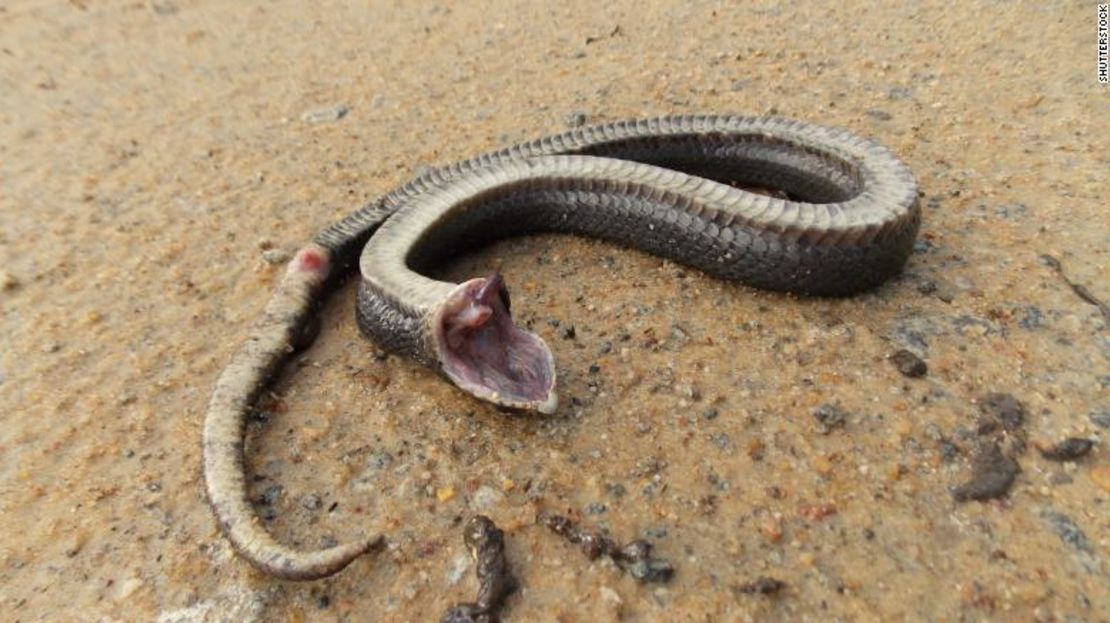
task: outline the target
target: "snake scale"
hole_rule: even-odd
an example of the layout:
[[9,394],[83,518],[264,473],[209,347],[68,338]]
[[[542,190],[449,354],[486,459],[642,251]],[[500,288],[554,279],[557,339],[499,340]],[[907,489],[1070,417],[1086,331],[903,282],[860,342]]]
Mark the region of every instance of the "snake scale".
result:
[[237,552],[262,571],[286,579],[314,579],[332,574],[383,542],[380,534],[320,551],[301,551],[279,544],[261,524],[248,499],[243,454],[247,412],[282,363],[312,339],[313,314],[321,301],[358,265],[362,274],[357,301],[358,327],[383,347],[431,366],[470,395],[506,408],[550,413],[557,409],[554,360],[544,341],[512,323],[509,290],[498,273],[452,285],[425,276],[429,268],[463,251],[503,237],[542,232],[564,232],[599,238],[674,260],[719,277],[766,289],[820,296],[841,296],[873,288],[899,272],[910,254],[920,223],[916,181],[909,169],[884,147],[845,131],[782,118],[718,116],[674,116],[607,123],[535,140],[428,171],[327,228],[294,256],[265,311],[216,383],[204,426],[203,451],[207,495],[221,528]]

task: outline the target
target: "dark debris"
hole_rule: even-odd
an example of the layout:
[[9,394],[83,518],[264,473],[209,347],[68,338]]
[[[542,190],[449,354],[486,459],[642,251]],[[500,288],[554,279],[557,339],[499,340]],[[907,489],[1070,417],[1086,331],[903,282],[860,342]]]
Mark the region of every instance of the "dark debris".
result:
[[820,434],[829,434],[834,428],[843,427],[848,416],[847,412],[832,404],[823,404],[813,411],[813,415],[817,420]]
[[990,393],[982,398],[979,405],[982,413],[986,416],[996,420],[1008,431],[1018,431],[1024,423],[1027,414],[1025,406],[1012,395],[1004,393]]
[[997,443],[989,443],[980,447],[972,461],[972,474],[970,479],[952,490],[953,498],[959,502],[974,500],[982,501],[1006,496],[1021,468],[1014,459],[1004,454]]
[[739,586],[733,587],[736,593],[752,595],[758,594],[763,595],[773,595],[785,588],[786,583],[775,578],[765,576]]
[[1049,447],[1038,447],[1039,452],[1045,459],[1055,461],[1072,461],[1082,457],[1088,453],[1094,446],[1094,440],[1083,438],[1072,437],[1058,443]]
[[479,591],[475,602],[461,603],[449,609],[441,619],[441,623],[495,623],[500,620],[498,613],[504,600],[516,587],[516,582],[510,572],[504,551],[504,534],[487,516],[477,515],[469,521],[464,529],[464,541],[477,563],[476,573],[479,584]]
[[902,349],[890,355],[889,360],[898,370],[903,375],[910,378],[919,378],[924,376],[927,372],[927,365],[922,359],[912,352],[906,349]]
[[1087,303],[1096,306],[1106,320],[1110,321],[1110,306],[1092,293],[1089,289],[1082,285],[1074,282],[1066,275],[1061,264],[1057,258],[1046,254],[1039,257],[1041,263],[1053,269],[1057,274],[1073,291],[1077,296]]
[[594,560],[603,555],[610,557],[622,570],[641,582],[667,582],[674,576],[674,567],[663,559],[651,557],[652,544],[644,540],[635,540],[622,547],[605,534],[586,531],[582,529],[567,517],[553,514],[541,514],[538,518],[538,522],[547,527],[553,532],[563,537],[573,544],[578,545],[589,560]]

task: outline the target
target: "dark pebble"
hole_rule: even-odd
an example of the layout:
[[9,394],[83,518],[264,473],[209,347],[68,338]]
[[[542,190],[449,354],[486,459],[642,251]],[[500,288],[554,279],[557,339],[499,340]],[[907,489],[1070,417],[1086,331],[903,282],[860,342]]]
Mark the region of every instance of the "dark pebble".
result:
[[566,516],[542,514],[537,518],[540,523],[578,547],[589,560],[594,560],[603,555],[608,556],[620,568],[641,582],[668,582],[673,576],[675,571],[672,565],[665,560],[652,557],[652,546],[650,542],[641,539],[632,541],[622,548],[618,547],[614,540],[603,533],[592,532],[582,529]]
[[912,352],[906,349],[902,349],[892,354],[889,358],[891,362],[899,371],[903,375],[910,378],[919,378],[925,375],[927,371],[927,365],[922,359]]
[[1102,428],[1110,428],[1110,410],[1104,410],[1096,412],[1090,414],[1089,418],[1092,423]]
[[1004,393],[989,393],[980,400],[980,409],[983,414],[995,418],[1007,431],[1015,431],[1020,429],[1025,420],[1026,414],[1025,406],[1012,395]]
[[590,515],[598,515],[604,513],[607,509],[606,504],[594,502],[587,505],[584,509],[585,514]]
[[972,500],[980,501],[1002,497],[1008,492],[1020,470],[1016,461],[1005,455],[997,444],[991,443],[980,448],[972,463],[972,475],[970,480],[953,489],[952,494],[956,501],[961,502]]
[[735,590],[739,593],[752,595],[756,594],[765,595],[772,595],[782,590],[786,585],[784,581],[769,577],[761,577],[756,580],[737,587]]
[[601,371],[599,370],[601,369],[599,365],[595,363],[590,365],[588,371],[591,374],[597,374]]
[[716,419],[719,415],[719,410],[715,408],[709,408],[702,412],[703,419],[708,420],[712,420]]
[[866,111],[866,114],[872,118],[881,121],[888,121],[892,119],[892,115],[882,110],[876,109],[871,109]]
[[634,540],[615,554],[610,554],[616,564],[636,579],[642,582],[660,583],[669,581],[674,576],[674,568],[670,563],[662,559],[651,557],[651,544],[644,540]]
[[327,595],[321,595],[316,599],[316,604],[319,609],[327,609],[330,605],[330,597]]
[[1089,439],[1072,437],[1065,440],[1053,446],[1046,448],[1037,447],[1042,456],[1046,459],[1054,461],[1071,461],[1080,458],[1088,453],[1094,445],[1094,441]]
[[576,128],[585,125],[588,116],[582,112],[573,112],[566,116],[566,122],[569,127]]
[[563,339],[574,339],[576,336],[576,331],[574,326],[570,325],[563,330],[562,335]]
[[259,500],[260,503],[267,506],[272,506],[278,501],[283,491],[282,485],[275,484],[268,487],[264,490]]
[[844,426],[848,413],[832,404],[825,404],[818,407],[813,413],[819,425],[821,434],[829,434],[834,428]]

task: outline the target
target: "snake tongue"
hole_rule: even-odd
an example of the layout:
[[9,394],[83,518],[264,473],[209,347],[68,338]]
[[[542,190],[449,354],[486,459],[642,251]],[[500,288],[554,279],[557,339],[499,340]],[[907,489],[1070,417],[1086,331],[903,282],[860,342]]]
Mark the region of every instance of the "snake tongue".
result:
[[539,336],[515,326],[510,315],[508,291],[501,276],[495,273],[487,277],[470,280],[456,287],[443,302],[433,319],[433,333],[436,351],[445,374],[462,389],[479,398],[505,407],[553,413],[557,405],[553,356]]

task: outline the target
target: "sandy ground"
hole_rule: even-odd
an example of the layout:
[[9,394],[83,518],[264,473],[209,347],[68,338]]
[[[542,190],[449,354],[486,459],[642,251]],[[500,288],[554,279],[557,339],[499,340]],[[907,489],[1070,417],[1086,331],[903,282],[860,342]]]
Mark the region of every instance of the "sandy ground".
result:
[[[1102,444],[1078,461],[1051,462],[1034,448],[1070,437],[1106,438],[1110,417],[1107,318],[1070,288],[1041,255],[1058,257],[1069,279],[1110,298],[1106,185],[1110,93],[1096,82],[1094,2],[854,4],[834,9],[788,3],[667,2],[476,3],[123,2],[14,0],[0,3],[0,600],[6,620],[432,621],[476,589],[459,522],[484,511],[507,530],[509,560],[522,585],[504,610],[507,621],[947,620],[1102,621],[1110,619],[1110,451]],[[250,428],[249,461],[259,512],[282,541],[311,549],[382,529],[391,546],[322,582],[272,581],[238,559],[218,532],[201,489],[200,429],[213,382],[263,306],[283,268],[272,263],[331,221],[426,167],[587,121],[686,112],[770,113],[844,127],[882,141],[920,177],[925,222],[905,275],[873,293],[846,300],[804,300],[756,291],[603,243],[554,236],[506,241],[444,269],[459,280],[500,265],[514,290],[514,310],[553,345],[564,404],[553,418],[509,416],[467,398],[430,372],[396,357],[381,358],[355,327],[349,285],[325,307],[323,337],[279,380]],[[567,513],[622,540],[646,537],[678,570],[669,584],[640,585],[607,561],[592,562],[532,521],[536,509]],[[995,440],[1021,471],[1001,500],[957,502],[951,490],[970,478],[976,457]],[[1025,408],[1023,422],[1000,427],[983,408],[990,392],[1009,394]],[[903,348],[929,364],[923,378],[905,378],[886,358]],[[747,594],[742,586],[764,575],[786,583],[775,595]]]

